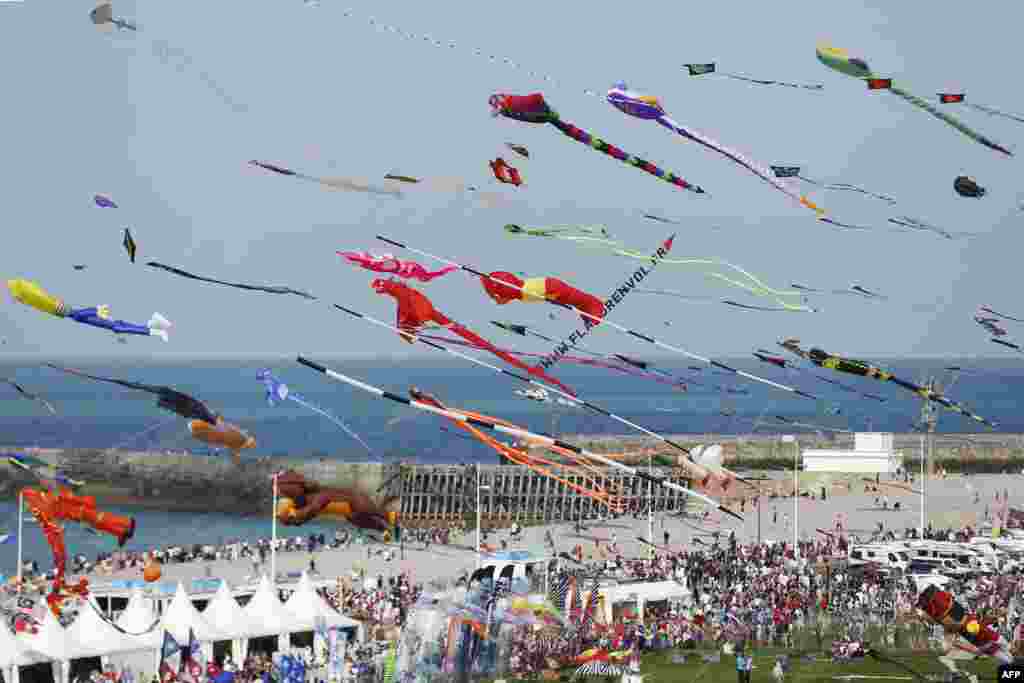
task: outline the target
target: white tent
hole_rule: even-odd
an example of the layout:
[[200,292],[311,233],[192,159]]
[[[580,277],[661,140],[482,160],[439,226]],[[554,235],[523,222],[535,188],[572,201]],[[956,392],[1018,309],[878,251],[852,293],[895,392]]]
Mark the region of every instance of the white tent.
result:
[[104,659],[111,654],[147,650],[157,647],[156,638],[149,634],[141,636],[132,636],[121,632],[99,615],[99,608],[91,594],[85,598],[90,604],[83,605],[77,618],[67,630],[68,648],[67,656],[68,660],[90,657],[100,657]]
[[296,589],[285,604],[285,608],[291,612],[297,617],[302,630],[315,630],[318,619],[323,619],[326,628],[334,627],[351,628],[358,630],[361,641],[362,624],[337,612],[316,592],[307,573],[303,572]]
[[254,595],[244,609],[244,613],[254,625],[255,630],[252,636],[271,636],[275,635],[279,637],[278,651],[285,652],[288,648],[288,634],[293,631],[299,631],[303,630],[300,619],[285,608],[280,601],[268,577],[264,574]]
[[208,604],[202,614],[203,618],[212,626],[223,633],[226,640],[230,639],[232,643],[232,653],[236,662],[243,662],[247,654],[247,637],[258,634],[261,628],[248,617],[235,599],[226,581],[222,581],[214,598]]
[[67,683],[70,672],[68,658],[69,650],[67,634],[51,610],[47,608],[38,632],[34,634],[22,633],[15,636],[26,659],[25,664],[49,661],[53,663],[54,671],[54,680],[58,683]]
[[160,629],[153,628],[157,621],[157,617],[153,610],[149,600],[144,596],[140,588],[136,587],[132,592],[127,606],[116,621],[118,627],[131,634],[143,633],[149,630],[154,634],[152,639],[155,647],[160,647]]
[[161,629],[169,631],[176,641],[186,646],[189,641],[189,631],[192,630],[197,640],[205,644],[210,643],[215,640],[225,640],[230,638],[217,629],[208,624],[192,603],[185,591],[183,584],[179,582],[176,594],[162,616]]

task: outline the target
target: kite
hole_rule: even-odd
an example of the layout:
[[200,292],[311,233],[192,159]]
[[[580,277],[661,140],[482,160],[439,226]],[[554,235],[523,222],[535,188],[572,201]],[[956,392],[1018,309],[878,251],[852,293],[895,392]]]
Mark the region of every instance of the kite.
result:
[[198,440],[212,446],[228,448],[236,465],[241,463],[239,450],[254,448],[257,444],[256,440],[238,427],[222,420],[212,423],[202,420],[189,420],[187,427],[191,435]]
[[145,326],[124,321],[110,319],[110,311],[107,305],[77,309],[69,308],[65,302],[42,289],[37,283],[22,279],[7,280],[8,289],[17,301],[45,313],[61,318],[69,318],[77,322],[103,329],[109,330],[116,334],[129,334],[161,337],[166,343],[169,339],[167,330],[171,327],[171,323],[159,313],[154,313]]
[[740,303],[732,300],[721,300],[723,304],[743,309],[767,312],[789,312],[795,310],[815,310],[813,309],[806,309],[802,307],[767,307],[745,304]]
[[125,228],[122,244],[129,256],[132,263],[135,263],[136,258],[137,246],[131,235],[129,228]]
[[84,264],[73,264],[73,269],[77,271],[82,271],[86,269],[88,267]]
[[316,300],[318,298],[306,292],[282,286],[267,286],[228,282],[196,275],[177,268],[156,262],[146,262],[146,265],[163,270],[182,277],[199,281],[213,283],[250,291],[259,291],[276,294],[293,294],[309,300]]
[[[972,413],[963,406],[946,398],[932,389],[899,378],[890,373],[867,362],[831,354],[815,347],[806,352],[801,349],[801,354],[805,353],[805,357],[817,366],[862,377],[891,382],[918,395],[923,399],[937,403],[949,410],[960,414],[985,425],[991,428],[995,428],[995,424],[982,417]],[[787,348],[797,344],[799,340],[786,340]]]
[[283,167],[251,159],[248,164],[260,167],[271,172],[315,182],[331,190],[340,190],[364,192],[379,195],[390,196],[396,198],[403,198],[401,190],[372,185],[360,180],[336,177],[320,177],[303,174]]
[[650,482],[708,502],[719,510],[736,518],[742,520],[740,516],[715,501],[671,481],[666,477],[654,475],[638,468],[629,467],[553,437],[538,434],[491,418],[472,416],[441,408],[435,405],[404,397],[360,381],[329,369],[323,365],[299,356],[297,362],[321,373],[330,378],[370,393],[380,398],[400,403],[410,407],[454,420],[460,423],[505,434],[550,448],[554,446],[574,453],[582,458],[614,468]]
[[644,213],[642,217],[652,220],[668,224],[681,224],[681,222],[671,219],[655,215],[654,214]]
[[0,378],[0,380],[14,388],[19,394],[29,400],[37,402],[53,415],[57,415],[57,411],[51,403],[41,396],[28,391],[23,387],[14,381],[8,378]]
[[535,227],[525,227],[513,224],[505,224],[504,229],[508,234],[556,238],[561,239],[574,240],[580,237],[590,237],[599,236],[604,238],[611,237],[607,227],[601,225],[557,226],[539,228]]
[[[855,388],[833,379],[819,375],[810,371],[806,368],[795,365],[790,361],[763,349],[759,349],[752,354],[759,360],[766,363],[774,365],[780,368],[793,370],[806,373],[819,380],[837,386],[843,390],[882,402],[887,400],[883,397],[859,391]],[[789,348],[780,343],[783,348]]]
[[903,216],[899,218],[889,218],[887,222],[913,230],[934,232],[940,236],[950,240],[954,240],[958,237],[971,237],[978,233],[952,232],[907,216]]
[[120,29],[124,29],[137,31],[137,27],[133,24],[123,19],[114,17],[111,2],[103,2],[95,7],[90,13],[90,19],[95,26],[100,27],[110,24]]
[[535,93],[530,95],[522,96],[503,94],[494,94],[489,101],[494,117],[499,115],[522,122],[540,124],[551,124],[565,135],[629,165],[633,166],[682,189],[697,193],[704,193],[703,189],[690,183],[673,173],[664,170],[647,161],[627,153],[561,119],[557,112],[549,107],[541,93]]
[[267,403],[273,407],[286,400],[290,400],[326,418],[339,427],[366,449],[372,455],[373,451],[365,441],[341,420],[330,413],[314,404],[300,394],[290,391],[288,386],[280,381],[272,375],[269,369],[263,369],[258,374],[259,379],[264,383]]
[[507,147],[521,156],[525,158],[529,158],[530,154],[528,149],[525,146],[511,143],[506,143]]
[[1024,322],[1024,319],[1014,317],[1004,314],[995,311],[989,307],[985,306],[979,306],[979,310],[981,311],[1003,319],[1010,320],[1016,322]]
[[92,375],[76,370],[61,367],[47,362],[46,366],[64,373],[91,380],[114,384],[133,390],[144,391],[158,397],[157,406],[187,419],[194,419],[216,424],[221,418],[202,402],[191,396],[166,386],[154,385]]
[[517,187],[523,185],[519,171],[515,168],[507,164],[502,158],[499,157],[488,163],[496,179],[503,184],[511,184]]
[[[775,388],[796,395],[816,401],[817,397],[790,386],[783,385],[740,370],[669,344],[660,341],[651,336],[625,327],[605,319],[604,324],[622,333],[664,349],[704,363],[710,366]],[[452,265],[476,277],[486,277],[482,272],[474,268],[445,259],[377,234],[377,239],[394,246],[448,265]],[[548,300],[553,305],[577,311],[580,315],[589,319],[593,322],[603,322],[598,318],[592,318],[586,313],[554,301]]]
[[407,279],[414,279],[424,282],[429,282],[458,269],[448,266],[436,271],[429,271],[422,265],[413,261],[402,261],[391,254],[375,255],[369,252],[345,252],[340,251],[335,252],[353,264],[374,272],[395,275]]
[[117,204],[107,197],[103,195],[95,194],[94,199],[95,205],[101,208],[118,208]]
[[[752,294],[774,298],[781,308],[768,310],[818,312],[818,310],[801,305],[791,304],[777,297],[780,296],[798,296],[798,294],[782,292],[768,288],[763,289],[758,286],[753,286],[733,280],[715,272],[711,272],[704,275],[724,281],[729,284],[742,288]],[[669,296],[686,300],[704,302],[715,302],[742,307],[747,307],[730,300],[719,300],[706,297],[697,297],[671,290],[637,288],[638,292],[665,296]],[[705,263],[724,263],[710,260]]]
[[1000,319],[977,316],[975,316],[974,320],[994,336],[999,337],[1005,336],[1008,334],[1007,330],[997,325]]
[[941,111],[926,101],[893,84],[892,79],[877,78],[864,59],[852,57],[844,50],[821,43],[816,48],[817,59],[826,66],[846,75],[863,80],[868,84],[869,89],[883,89],[888,91],[941,120],[973,140],[989,148],[1009,156],[1014,156],[1009,150],[972,129],[957,119]]
[[[917,609],[924,613],[933,623],[942,627],[947,637],[943,655],[938,660],[955,676],[960,676],[964,673],[957,669],[956,660],[973,659],[979,655],[991,657],[1003,664],[1010,664],[1014,663],[1009,644],[992,625],[977,614],[970,612],[957,602],[952,594],[933,585],[928,585],[919,594],[916,603]],[[966,648],[960,644],[961,639],[970,646]],[[977,681],[977,676],[968,676]]]
[[996,338],[992,338],[991,341],[1004,346],[1018,351],[1024,353],[1024,348],[1019,345]]
[[885,195],[872,192],[854,185],[843,183],[825,183],[800,175],[801,167],[797,166],[782,166],[772,165],[770,167],[776,178],[797,178],[805,182],[821,187],[826,190],[843,191],[850,191],[860,193],[872,198],[878,199],[893,204],[897,203],[895,198]]
[[339,517],[348,521],[358,528],[375,531],[384,531],[397,523],[397,512],[386,509],[391,501],[387,500],[380,504],[375,502],[364,492],[355,489],[323,486],[307,479],[298,471],[287,470],[275,476],[279,500],[275,515],[280,522],[289,526],[299,526],[319,517]]
[[833,428],[821,425],[796,421],[790,419],[776,414],[775,419],[787,425],[826,432],[843,433],[856,433],[852,430],[843,429],[837,428]]
[[620,83],[608,91],[606,99],[609,103],[624,114],[645,120],[654,120],[662,126],[689,140],[696,142],[722,155],[743,167],[803,206],[816,212],[819,217],[825,213],[809,199],[796,192],[772,175],[770,171],[736,151],[729,148],[697,131],[682,125],[668,116],[657,98],[629,90],[625,83]]
[[980,198],[985,196],[986,192],[985,188],[981,187],[972,179],[966,176],[959,176],[955,179],[953,187],[956,193],[961,196],[969,198]]
[[779,86],[820,91],[824,89],[824,85],[818,84],[805,84],[770,80],[756,79],[736,74],[717,71],[716,63],[702,63],[698,64],[686,64],[682,65],[688,70],[690,76],[698,76],[715,73],[733,79],[759,85]]
[[884,299],[888,298],[883,295],[873,292],[859,285],[854,284],[850,286],[850,291],[863,295],[870,298],[875,298]]
[[397,303],[396,319],[400,337],[411,345],[415,340],[415,334],[428,325],[435,325],[447,328],[456,334],[479,348],[486,350],[513,366],[575,395],[573,391],[556,379],[548,375],[541,369],[527,366],[513,356],[500,350],[489,342],[435,309],[431,301],[420,292],[393,279],[385,280],[378,278],[370,284],[377,293],[393,297]]
[[1006,112],[992,107],[981,105],[966,101],[966,95],[962,93],[938,93],[939,102],[943,104],[961,103],[971,108],[991,115],[1005,118],[1019,122],[1024,123],[1024,117]]
[[67,556],[63,530],[58,522],[67,521],[77,522],[110,535],[117,539],[120,548],[135,534],[135,519],[97,510],[95,498],[91,496],[79,496],[62,489],[55,492],[26,488],[21,490],[21,495],[29,511],[37,521],[47,540],[53,554],[55,573],[50,594],[46,598],[48,606],[55,616],[62,617],[65,605],[69,600],[76,598],[84,599],[88,594],[88,580],[84,577],[80,578],[77,584],[70,585],[65,583],[66,563]]
[[419,183],[420,179],[409,176],[394,174],[386,174],[384,177],[385,179],[398,181],[412,184]]
[[496,271],[480,278],[486,294],[499,306],[515,301],[533,302],[542,301],[552,301],[588,314],[582,318],[584,323],[588,328],[598,324],[605,314],[605,304],[600,298],[575,288],[562,280],[552,277],[540,277],[523,280],[510,272]]

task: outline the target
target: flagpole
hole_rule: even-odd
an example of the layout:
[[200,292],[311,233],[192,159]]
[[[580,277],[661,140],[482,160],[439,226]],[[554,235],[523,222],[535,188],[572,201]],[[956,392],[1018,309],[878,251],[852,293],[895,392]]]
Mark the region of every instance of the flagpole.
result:
[[272,534],[271,557],[271,572],[272,580],[276,586],[277,575],[276,568],[276,551],[277,529],[277,518],[276,513],[278,505],[278,477],[280,473],[273,474],[273,485]]
[[19,492],[17,536],[17,578],[20,587],[23,577],[23,521],[24,513],[23,508],[24,496],[24,492]]

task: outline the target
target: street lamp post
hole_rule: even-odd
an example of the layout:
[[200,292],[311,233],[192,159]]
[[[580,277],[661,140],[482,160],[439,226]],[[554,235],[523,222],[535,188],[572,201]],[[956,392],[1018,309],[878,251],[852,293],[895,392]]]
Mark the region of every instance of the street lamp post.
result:
[[794,560],[799,560],[799,478],[799,460],[800,452],[799,443],[794,440]]
[[277,574],[276,570],[277,526],[278,489],[278,478],[280,471],[272,476],[273,486],[272,532],[271,555],[271,578],[276,586]]

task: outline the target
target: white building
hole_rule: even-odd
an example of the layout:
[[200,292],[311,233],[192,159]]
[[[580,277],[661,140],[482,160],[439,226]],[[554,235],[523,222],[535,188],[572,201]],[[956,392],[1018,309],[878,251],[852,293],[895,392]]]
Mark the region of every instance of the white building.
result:
[[802,451],[804,471],[809,472],[878,473],[894,473],[902,464],[902,454],[893,449],[893,433],[855,433],[854,450],[806,449]]

